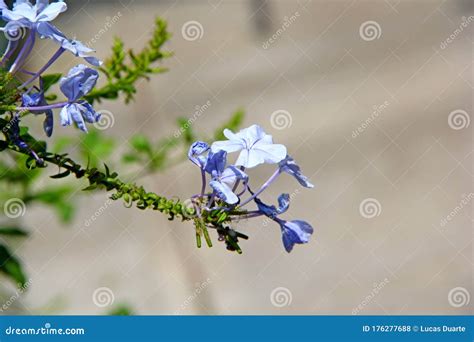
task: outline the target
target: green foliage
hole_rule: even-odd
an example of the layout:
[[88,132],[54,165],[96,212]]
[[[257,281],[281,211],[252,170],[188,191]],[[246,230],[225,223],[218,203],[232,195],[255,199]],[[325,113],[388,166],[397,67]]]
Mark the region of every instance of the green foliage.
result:
[[155,63],[167,57],[171,56],[171,53],[162,51],[161,49],[163,45],[169,38],[170,34],[167,30],[167,23],[158,17],[155,22],[155,26],[151,38],[145,47],[141,51],[137,52],[130,49],[126,54],[123,41],[117,37],[112,48],[112,56],[106,60],[100,70],[107,76],[107,83],[103,86],[95,89],[84,98],[91,103],[105,99],[116,99],[121,93],[125,94],[125,101],[128,102],[133,99],[136,92],[136,84],[139,79],[149,79],[149,75],[165,72],[166,68],[154,66]]
[[238,130],[242,123],[244,119],[245,115],[245,113],[243,109],[238,109],[231,117],[231,118],[220,127],[215,130],[214,137],[210,140],[215,141],[220,140],[224,140],[226,139],[224,135],[223,134],[224,129],[229,129],[233,131],[234,131]]
[[134,313],[131,307],[125,304],[120,304],[122,305],[119,305],[108,312],[108,315],[113,316],[127,316],[134,315]]
[[[113,192],[110,197],[114,200],[123,200],[127,206],[134,206],[140,209],[150,209],[162,212],[171,220],[177,218],[195,223],[197,237],[203,236],[208,246],[212,246],[208,228],[215,228],[219,236],[226,244],[228,249],[241,252],[237,239],[246,237],[224,225],[230,220],[230,214],[218,211],[204,212],[198,220],[195,212],[179,200],[168,198],[146,190],[141,186],[121,180],[103,161],[108,160],[109,165],[122,162],[124,167],[134,163],[144,168],[145,173],[159,172],[183,160],[190,144],[198,138],[188,118],[178,118],[176,133],[154,142],[141,133],[132,137],[129,144],[129,151],[115,160],[110,160],[117,145],[116,140],[93,128],[86,134],[75,137],[56,137],[55,143],[48,146],[46,142],[35,138],[26,127],[20,127],[19,137],[29,148],[20,148],[13,142],[16,134],[12,129],[11,120],[21,97],[17,88],[19,83],[11,74],[0,68],[0,133],[5,139],[0,141],[0,210],[8,199],[17,198],[29,206],[38,204],[53,209],[61,222],[67,223],[73,220],[75,211],[74,196],[78,187],[70,182],[71,176],[88,182],[81,187],[86,191],[104,190]],[[134,99],[139,81],[148,80],[151,75],[161,73],[168,70],[158,64],[165,58],[170,57],[171,53],[161,49],[170,36],[165,21],[157,18],[150,40],[141,51],[125,50],[122,39],[116,38],[110,56],[99,70],[106,77],[106,82],[83,98],[90,102],[119,98],[122,94],[126,103]],[[28,231],[18,226],[18,219],[0,223],[0,271],[20,286],[24,285],[26,277],[19,261],[10,250],[5,239],[27,237]],[[218,140],[223,138],[222,128],[237,130],[243,119],[243,111],[237,111],[221,128],[217,129],[214,137],[201,137],[200,140]],[[62,74],[42,75],[41,80],[47,101],[55,101],[57,97],[50,89],[61,80]],[[59,169],[51,178],[58,180],[59,184],[54,186],[46,182],[39,182],[45,177],[45,169],[48,164],[55,164]],[[114,315],[124,315],[133,313],[127,306],[120,306],[110,313]],[[75,150],[74,158],[63,152]],[[30,112],[20,112],[21,117],[28,116]]]
[[6,275],[11,278],[21,287],[25,286],[26,281],[26,277],[22,269],[21,264],[17,258],[13,256],[9,249],[4,245],[0,243],[0,271]]

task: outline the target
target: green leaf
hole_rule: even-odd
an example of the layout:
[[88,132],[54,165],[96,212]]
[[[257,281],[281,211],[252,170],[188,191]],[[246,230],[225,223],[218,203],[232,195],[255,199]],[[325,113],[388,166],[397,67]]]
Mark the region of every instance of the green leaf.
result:
[[0,245],[0,271],[17,283],[21,287],[25,285],[26,281],[26,277],[22,269],[21,263],[11,253],[8,248],[4,245]]
[[129,316],[134,314],[132,309],[128,305],[122,304],[114,308],[108,312],[108,315],[115,316]]
[[7,236],[21,237],[25,237],[29,235],[30,234],[26,231],[20,228],[16,227],[3,227],[1,228],[0,229],[0,235]]
[[229,129],[233,131],[236,131],[241,125],[243,121],[245,116],[245,112],[241,109],[238,109],[226,123],[219,128],[215,130],[214,136],[212,140],[214,141],[219,140],[224,140],[226,139],[223,133],[224,129]]
[[52,74],[48,74],[41,77],[43,84],[44,93],[45,91],[46,93],[48,89],[59,81],[62,76],[62,74],[60,73],[56,73]]

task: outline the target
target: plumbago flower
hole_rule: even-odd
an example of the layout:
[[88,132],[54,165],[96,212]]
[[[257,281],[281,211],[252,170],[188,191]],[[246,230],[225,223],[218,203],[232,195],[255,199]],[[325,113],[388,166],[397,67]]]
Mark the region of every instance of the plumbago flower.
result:
[[[287,252],[291,252],[295,244],[303,244],[309,242],[313,229],[309,223],[301,220],[285,221],[278,216],[288,211],[290,200],[289,194],[283,194],[278,197],[278,206],[265,204],[259,197],[282,173],[290,174],[303,186],[307,188],[313,187],[308,178],[303,175],[300,168],[288,154],[285,145],[274,144],[271,135],[266,134],[260,126],[253,125],[236,133],[226,129],[224,134],[229,140],[213,142],[210,147],[206,142],[197,141],[189,148],[188,158],[201,169],[202,181],[201,193],[193,196],[191,202],[194,210],[197,233],[204,231],[206,237],[206,228],[215,228],[230,250],[241,251],[237,243],[239,237],[246,239],[246,236],[233,230],[228,224],[236,220],[261,216],[266,216],[277,223],[280,227],[284,247]],[[264,163],[277,164],[277,169],[258,190],[252,191],[249,182],[249,176],[243,171],[247,168],[252,168]],[[240,152],[236,162],[232,165],[227,165],[227,153]],[[206,225],[206,219],[219,215],[217,222]],[[249,210],[244,207],[253,201],[256,205],[257,210]],[[207,185],[207,179],[206,175],[210,176],[209,186],[211,191],[206,193]]]
[[[5,27],[0,29],[6,33],[7,38],[11,38],[0,63],[1,69],[7,69],[12,78],[22,74],[27,76],[26,81],[15,87],[22,102],[20,106],[9,106],[7,110],[11,113],[11,125],[12,129],[19,126],[22,117],[28,113],[38,115],[45,115],[43,126],[45,132],[48,137],[52,136],[54,123],[54,109],[61,109],[59,115],[61,126],[67,126],[75,123],[80,130],[87,132],[86,122],[93,123],[99,120],[100,116],[84,98],[95,86],[99,75],[97,71],[82,64],[73,67],[59,82],[61,91],[68,100],[49,104],[45,95],[46,90],[44,79],[44,72],[67,50],[71,52],[76,56],[81,57],[91,64],[97,66],[102,63],[96,58],[88,55],[94,50],[88,48],[76,40],[67,38],[61,31],[50,22],[67,9],[66,3],[59,1],[51,3],[47,0],[37,0],[34,4],[27,0],[16,0],[11,10],[0,0],[0,16],[6,23]],[[28,71],[23,68],[33,49],[37,34],[41,38],[48,38],[59,44],[59,48],[45,65],[35,72]],[[26,141],[21,141],[12,130],[11,137],[18,145],[31,151],[31,155],[37,158],[35,153],[29,147]],[[22,30],[27,32],[23,44],[18,44],[17,38],[21,38]],[[14,61],[9,60],[15,55]],[[33,84],[37,81],[37,85]]]

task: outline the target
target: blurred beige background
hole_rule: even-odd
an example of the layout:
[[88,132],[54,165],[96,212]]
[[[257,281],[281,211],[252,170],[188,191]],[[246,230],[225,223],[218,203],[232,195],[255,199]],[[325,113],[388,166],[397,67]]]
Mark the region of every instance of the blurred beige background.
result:
[[[139,131],[156,139],[174,132],[177,116],[192,116],[196,106],[211,104],[195,123],[195,131],[210,134],[238,107],[246,109],[246,126],[257,122],[287,148],[316,186],[313,190],[302,189],[291,177],[282,177],[264,198],[271,200],[283,191],[295,194],[287,217],[305,219],[316,227],[312,241],[288,254],[284,251],[278,226],[257,220],[239,223],[242,230],[250,235],[250,240],[242,243],[243,255],[231,254],[217,240],[213,248],[196,249],[192,224],[169,222],[161,214],[124,208],[121,203],[114,203],[86,230],[83,223],[108,201],[104,193],[79,198],[80,210],[73,227],[62,227],[51,212],[39,208],[29,211],[25,221],[36,230],[29,240],[19,243],[16,251],[31,277],[32,287],[15,305],[16,313],[101,314],[123,302],[139,314],[469,314],[473,308],[472,139],[473,94],[472,53],[474,22],[472,1],[407,1],[123,1],[74,1],[57,25],[87,43],[119,12],[121,17],[93,43],[99,57],[106,57],[114,35],[120,35],[130,47],[140,48],[147,39],[155,15],[166,18],[173,36],[167,47],[176,54],[164,63],[171,71],[140,84],[136,103],[103,103],[97,107],[114,113],[116,125],[105,133],[117,137],[125,150],[128,138]],[[198,191],[198,171],[186,162],[160,174],[138,180],[152,191],[185,197]],[[94,290],[106,287],[104,298],[113,294],[114,304],[102,308],[93,303]],[[182,35],[182,29],[189,21],[197,21],[198,38]],[[270,168],[252,174],[254,183],[265,181]],[[56,68],[62,71],[78,61],[64,57]],[[288,121],[271,121],[271,115],[276,111]],[[71,129],[58,129],[55,134],[71,134]]]

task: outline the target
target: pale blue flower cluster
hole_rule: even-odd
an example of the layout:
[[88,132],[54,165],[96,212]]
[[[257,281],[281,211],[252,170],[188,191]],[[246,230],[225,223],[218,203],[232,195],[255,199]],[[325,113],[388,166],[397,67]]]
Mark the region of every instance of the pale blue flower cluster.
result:
[[[66,50],[74,55],[82,58],[93,66],[98,66],[102,63],[96,58],[89,55],[94,51],[75,39],[69,39],[55,26],[50,22],[67,9],[66,2],[60,1],[50,3],[49,0],[37,0],[34,4],[28,0],[16,0],[10,10],[4,1],[0,0],[0,18],[7,23],[1,30],[9,40],[7,48],[1,59],[0,66],[16,76],[20,72],[28,77],[18,88],[21,94],[22,105],[18,107],[12,124],[18,126],[21,117],[20,112],[27,111],[37,115],[45,115],[44,130],[47,136],[52,136],[54,122],[53,109],[60,108],[60,122],[63,127],[75,123],[80,130],[87,132],[86,122],[91,123],[97,122],[100,118],[91,105],[82,98],[92,90],[96,83],[99,75],[97,71],[82,64],[75,66],[60,81],[60,89],[67,99],[67,101],[49,104],[45,98],[42,75]],[[58,44],[59,48],[44,65],[37,72],[31,72],[23,68],[32,52],[37,36],[42,39],[47,38]],[[36,79],[38,84],[34,85]]]
[[[300,168],[287,153],[287,148],[283,145],[274,143],[271,135],[266,134],[260,126],[253,125],[236,133],[226,129],[223,134],[229,140],[212,142],[211,146],[205,142],[197,141],[190,147],[188,155],[189,159],[200,168],[202,181],[201,193],[193,197],[193,205],[198,206],[196,212],[220,210],[242,214],[239,218],[251,218],[264,215],[279,224],[285,249],[289,253],[295,244],[307,243],[313,233],[313,229],[309,223],[301,220],[286,221],[278,217],[289,209],[290,194],[281,194],[278,199],[278,207],[264,203],[259,197],[282,173],[290,174],[303,186],[307,188],[314,187],[301,172]],[[277,169],[263,185],[255,191],[252,190],[246,170],[265,163],[277,165]],[[227,158],[228,153],[240,152],[234,164],[228,164]],[[252,202],[256,204],[257,210],[249,210],[243,207]],[[208,177],[209,181],[210,192],[206,192]],[[244,199],[245,195],[249,196]]]

